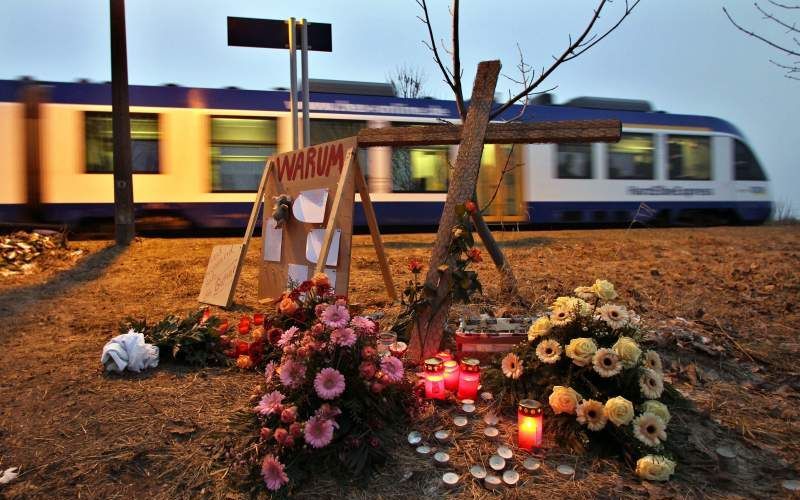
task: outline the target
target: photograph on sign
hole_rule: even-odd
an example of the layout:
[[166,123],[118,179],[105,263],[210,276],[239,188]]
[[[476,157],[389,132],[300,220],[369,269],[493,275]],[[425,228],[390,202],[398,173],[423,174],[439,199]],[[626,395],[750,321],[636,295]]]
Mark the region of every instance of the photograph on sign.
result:
[[[316,264],[320,258],[320,254],[325,233],[325,229],[314,229],[308,233],[306,248],[306,257],[309,262]],[[338,265],[339,248],[341,233],[341,229],[336,229],[334,232],[327,258],[325,264],[334,267]]]
[[281,258],[281,254],[283,234],[283,229],[275,227],[277,223],[274,218],[269,217],[266,222],[265,228],[263,256],[265,261],[280,262]]
[[303,264],[293,264],[289,263],[288,267],[287,288],[291,287],[296,286],[307,280],[308,280],[308,266]]
[[301,222],[318,224],[324,222],[326,204],[328,197],[328,189],[315,189],[309,190],[301,191],[297,198],[293,203],[292,210],[294,217]]

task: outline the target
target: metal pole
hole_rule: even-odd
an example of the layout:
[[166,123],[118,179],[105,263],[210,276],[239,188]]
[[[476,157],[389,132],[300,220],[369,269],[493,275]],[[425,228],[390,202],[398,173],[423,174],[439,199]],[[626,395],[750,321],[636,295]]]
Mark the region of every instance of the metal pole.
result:
[[291,17],[288,22],[289,34],[288,32],[290,61],[290,99],[292,126],[293,150],[297,150],[299,141],[298,132],[297,91],[296,45],[296,27],[295,18]]
[[113,165],[115,228],[116,244],[125,246],[131,243],[135,234],[132,176],[131,145],[128,86],[125,16],[125,0],[110,0],[111,71],[112,75],[112,121],[113,143]]
[[303,147],[307,147],[311,146],[310,131],[309,102],[309,88],[308,65],[308,24],[305,18],[302,19],[301,44],[301,59],[302,67],[301,71],[302,77],[302,99],[303,105],[302,109],[303,127]]

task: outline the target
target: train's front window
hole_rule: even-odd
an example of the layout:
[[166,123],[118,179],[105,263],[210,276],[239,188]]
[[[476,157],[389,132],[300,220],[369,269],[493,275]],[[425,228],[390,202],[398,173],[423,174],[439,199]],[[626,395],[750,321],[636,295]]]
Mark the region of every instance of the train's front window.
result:
[[558,159],[557,176],[561,179],[592,179],[592,145],[589,143],[581,143],[579,144],[564,144],[558,145]]
[[211,117],[211,147],[212,191],[256,191],[258,186],[267,157],[276,152],[276,122],[274,118]]
[[652,134],[644,134],[624,133],[618,143],[608,144],[608,179],[654,179],[654,143]]
[[668,146],[669,180],[711,180],[711,168],[710,137],[670,135],[667,140]]
[[742,181],[766,181],[767,179],[763,170],[755,156],[751,150],[746,144],[739,140],[734,140],[734,168],[735,180]]
[[[112,115],[106,112],[85,112],[86,171],[90,173],[113,173],[113,138]],[[158,115],[135,113],[130,116],[132,173],[159,173],[159,140]]]

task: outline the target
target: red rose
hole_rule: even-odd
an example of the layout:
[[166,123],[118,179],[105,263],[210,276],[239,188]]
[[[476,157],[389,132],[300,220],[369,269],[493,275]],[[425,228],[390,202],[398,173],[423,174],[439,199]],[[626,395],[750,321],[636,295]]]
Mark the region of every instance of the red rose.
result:
[[293,422],[289,427],[289,431],[290,435],[296,438],[302,437],[303,431],[301,424],[297,422]]
[[306,280],[301,283],[297,288],[297,290],[304,293],[309,291],[313,285],[312,281],[308,280]]
[[476,212],[477,210],[477,206],[472,200],[466,202],[464,206],[465,206],[466,211],[471,214]]
[[259,326],[263,325],[265,316],[263,313],[255,313],[253,316],[253,321],[254,325]]
[[281,413],[281,418],[280,416],[282,422],[288,424],[295,422],[297,414],[297,406],[291,406],[293,407],[285,408]]
[[323,333],[325,328],[323,324],[321,323],[316,323],[311,327],[311,332],[315,335],[319,335]]
[[237,356],[245,355],[249,354],[250,346],[248,342],[241,340],[236,340],[233,345]]
[[279,427],[274,432],[274,437],[276,442],[280,444],[284,444],[289,436],[289,435],[286,429]]
[[480,250],[476,248],[471,248],[467,253],[468,259],[476,263],[478,263],[482,262],[482,258]]
[[267,332],[267,337],[268,341],[272,344],[276,344],[280,339],[283,333],[281,329],[276,327],[272,327]]
[[205,324],[211,316],[211,313],[210,308],[206,307],[203,311],[203,313],[200,320],[200,324]]
[[260,436],[263,441],[267,441],[272,437],[273,433],[271,429],[264,427],[260,429]]
[[409,262],[408,267],[411,273],[417,274],[421,272],[423,268],[423,266],[421,262],[415,258],[412,258]]
[[377,355],[377,351],[373,347],[369,346],[365,346],[362,350],[362,357],[366,359],[372,359]]
[[251,326],[251,321],[249,317],[245,316],[240,319],[238,326],[238,332],[241,334],[245,334],[249,333]]
[[359,370],[361,377],[368,380],[374,376],[376,372],[376,367],[371,361],[365,361],[360,364]]
[[294,444],[295,443],[294,438],[292,435],[288,435],[284,441],[284,446],[288,447],[292,447]]

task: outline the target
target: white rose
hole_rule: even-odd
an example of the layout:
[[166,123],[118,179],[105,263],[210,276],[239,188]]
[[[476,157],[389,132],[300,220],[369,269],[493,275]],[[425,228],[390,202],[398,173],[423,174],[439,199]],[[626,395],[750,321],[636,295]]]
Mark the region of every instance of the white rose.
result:
[[565,347],[565,352],[568,357],[572,359],[574,364],[578,366],[586,366],[592,363],[592,359],[597,350],[597,346],[594,340],[590,338],[576,338],[571,340],[569,344]]
[[618,296],[614,288],[613,284],[606,280],[597,279],[592,287],[593,291],[600,299],[605,300],[612,300]]
[[632,338],[624,336],[620,336],[619,338],[612,348],[616,352],[625,368],[631,368],[635,366],[639,360],[642,352],[637,343]]
[[668,424],[671,418],[671,416],[668,407],[662,403],[658,401],[652,400],[648,400],[643,403],[641,407],[641,412],[644,413],[649,412],[654,414],[663,420],[665,424]]
[[676,463],[662,456],[652,455],[648,455],[638,460],[636,466],[636,474],[643,479],[655,481],[666,481],[675,471]]
[[621,396],[617,396],[608,400],[605,405],[605,411],[608,418],[614,425],[618,426],[630,423],[634,416],[633,404],[628,400]]
[[563,413],[574,414],[579,400],[581,397],[575,390],[569,387],[559,386],[555,386],[549,398],[549,403],[555,414]]

